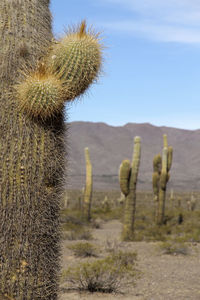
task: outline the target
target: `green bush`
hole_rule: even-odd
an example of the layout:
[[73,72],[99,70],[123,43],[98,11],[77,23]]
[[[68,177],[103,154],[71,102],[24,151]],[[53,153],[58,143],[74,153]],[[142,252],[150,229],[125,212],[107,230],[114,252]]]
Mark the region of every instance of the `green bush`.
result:
[[63,280],[69,283],[70,287],[91,292],[99,292],[110,293],[119,291],[121,286],[125,287],[130,284],[134,284],[136,278],[139,274],[137,270],[135,265],[136,261],[136,252],[123,252],[119,251],[102,259],[94,260],[96,261],[82,263],[75,267],[72,267],[63,273]]
[[82,228],[75,229],[68,232],[65,232],[64,235],[64,239],[71,240],[91,240],[93,239],[92,235],[91,230],[88,229],[84,227],[80,227]]
[[119,242],[118,240],[114,239],[115,240],[108,238],[110,239],[106,239],[104,247],[104,250],[109,253],[114,253],[120,250],[120,248],[124,246],[123,242]]
[[91,243],[85,242],[81,242],[68,246],[69,249],[73,251],[73,252],[76,257],[86,257],[97,256],[97,248],[93,245]]
[[115,207],[109,210],[106,209],[102,207],[97,207],[92,209],[93,217],[95,218],[99,218],[105,221],[114,220],[114,219],[118,219],[120,220],[122,218],[123,212],[121,207]]
[[178,255],[187,255],[189,253],[187,245],[183,242],[180,242],[173,240],[169,241],[167,241],[160,244],[160,248],[161,248],[163,254]]

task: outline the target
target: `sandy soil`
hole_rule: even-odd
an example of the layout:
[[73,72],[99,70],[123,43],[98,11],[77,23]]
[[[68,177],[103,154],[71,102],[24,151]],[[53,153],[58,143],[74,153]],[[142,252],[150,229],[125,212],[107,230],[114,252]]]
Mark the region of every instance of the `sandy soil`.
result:
[[[102,300],[100,299],[109,300],[126,300],[200,300],[200,244],[196,244],[190,245],[190,250],[189,254],[185,256],[181,255],[170,255],[162,254],[158,246],[158,242],[137,242],[121,243],[120,240],[121,225],[119,221],[113,220],[102,225],[100,229],[94,229],[93,232],[94,240],[90,241],[103,249],[108,246],[108,241],[110,241],[112,246],[136,251],[138,255],[138,264],[137,268],[143,273],[136,282],[136,285],[126,290],[121,294],[83,293],[76,291],[64,293],[60,294],[59,300]],[[62,261],[63,269],[67,269],[67,266],[77,263],[77,258],[75,258],[67,247],[71,243],[76,242],[64,240],[63,243],[63,252]]]

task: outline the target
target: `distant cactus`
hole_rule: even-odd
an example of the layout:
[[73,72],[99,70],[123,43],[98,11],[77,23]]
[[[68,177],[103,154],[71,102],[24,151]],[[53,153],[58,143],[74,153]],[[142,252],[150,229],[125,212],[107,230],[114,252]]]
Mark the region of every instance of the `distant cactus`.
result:
[[158,210],[159,198],[160,180],[161,171],[162,163],[162,158],[160,154],[159,154],[155,156],[153,160],[153,169],[152,182],[153,188],[154,200],[156,208],[155,217],[157,220]]
[[110,203],[108,199],[108,197],[109,196],[105,195],[104,200],[102,202],[102,206],[105,212],[111,211],[110,210]]
[[117,204],[121,206],[123,206],[125,199],[125,195],[121,192],[120,196],[117,200]]
[[68,194],[66,190],[63,196],[63,202],[62,209],[67,209],[69,207],[70,201],[69,202],[70,199]]
[[174,207],[174,201],[175,199],[174,194],[174,190],[172,189],[170,189],[170,199],[169,197],[170,201],[170,208],[173,209]]
[[84,218],[86,218],[87,221],[90,221],[91,217],[91,210],[92,192],[93,185],[92,170],[92,165],[90,159],[89,149],[87,148],[85,148],[85,152],[86,170],[86,182],[84,192],[83,210]]
[[[65,133],[64,110],[64,101],[73,99],[78,96],[98,77],[101,60],[101,47],[98,36],[87,30],[84,22],[58,42],[54,41],[51,28],[51,15],[49,9],[50,0],[0,0],[0,100],[1,104],[0,121],[0,232],[1,239],[0,248],[0,292],[10,299],[21,300],[57,300],[59,277],[60,235],[60,206],[63,195],[65,160],[66,155],[64,145]],[[66,40],[68,46],[64,45]]]
[[187,207],[189,211],[194,211],[196,206],[196,199],[192,191],[190,199],[188,199],[187,203]]
[[141,141],[140,137],[135,137],[134,140],[134,147],[132,163],[131,165],[129,160],[123,160],[120,166],[119,174],[119,178],[121,190],[124,195],[125,195],[124,214],[122,237],[123,240],[132,240],[134,236],[134,222],[135,218],[136,200],[136,188],[137,180],[139,169],[141,150]]
[[170,176],[169,172],[171,168],[172,162],[173,148],[170,146],[168,146],[167,137],[164,133],[163,138],[163,146],[162,159],[160,155],[161,154],[159,154],[154,157],[153,164],[153,171],[154,169],[152,180],[153,189],[155,204],[156,202],[156,214],[155,212],[156,223],[160,225],[164,223],[165,207],[165,203],[166,193],[167,183],[169,180]]

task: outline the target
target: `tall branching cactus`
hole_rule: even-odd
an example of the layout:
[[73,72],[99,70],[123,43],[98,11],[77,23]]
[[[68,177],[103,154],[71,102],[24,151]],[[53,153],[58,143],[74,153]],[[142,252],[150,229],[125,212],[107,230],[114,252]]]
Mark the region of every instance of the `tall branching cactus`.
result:
[[170,146],[168,146],[167,137],[167,135],[163,135],[163,144],[162,159],[160,155],[161,154],[156,155],[154,158],[153,162],[153,166],[154,170],[152,179],[153,185],[154,198],[156,203],[156,222],[159,226],[160,225],[164,223],[165,211],[165,207],[166,191],[168,180],[169,182],[170,175],[169,171],[170,171],[172,163],[173,148]]
[[155,219],[157,223],[158,216],[159,198],[160,183],[160,179],[162,163],[162,158],[160,154],[156,154],[153,160],[153,173],[152,178],[153,192],[154,196],[155,210]]
[[122,239],[125,240],[132,240],[134,237],[134,222],[135,218],[136,200],[136,187],[138,174],[139,170],[141,150],[141,140],[138,136],[134,138],[134,149],[133,153],[132,166],[129,160],[123,160],[120,166],[119,174],[120,186],[122,192],[125,196],[124,211],[124,216],[122,234]]
[[83,93],[93,80],[97,78],[101,62],[101,49],[97,35],[87,31],[84,21],[76,30],[72,30],[59,41],[54,41],[51,30],[51,17],[49,9],[49,0],[0,0],[0,99],[1,103],[0,124],[0,236],[0,294],[7,295],[9,299],[22,300],[57,299],[59,264],[59,238],[59,208],[62,195],[63,178],[65,161],[64,134],[65,129],[63,111],[64,101],[73,99]]
[[92,165],[90,159],[89,149],[87,148],[85,148],[85,153],[86,171],[86,180],[84,192],[84,197],[83,210],[84,218],[88,221],[90,221],[91,217],[91,210],[92,192],[93,185],[92,170]]

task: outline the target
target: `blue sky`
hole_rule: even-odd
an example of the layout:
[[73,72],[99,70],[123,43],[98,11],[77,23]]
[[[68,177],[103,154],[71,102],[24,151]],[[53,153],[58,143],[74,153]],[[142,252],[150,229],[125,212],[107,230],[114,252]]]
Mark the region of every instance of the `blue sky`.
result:
[[53,27],[55,36],[61,34],[67,26],[79,23],[84,19],[98,31],[102,32],[103,43],[107,47],[104,51],[104,75],[100,77],[98,84],[93,85],[85,96],[79,101],[67,105],[68,122],[77,121],[103,122],[115,126],[120,126],[129,122],[138,123],[150,123],[157,126],[167,126],[188,129],[200,129],[200,0],[194,0],[75,0],[71,1],[63,0],[51,0],[51,9],[53,17]]

